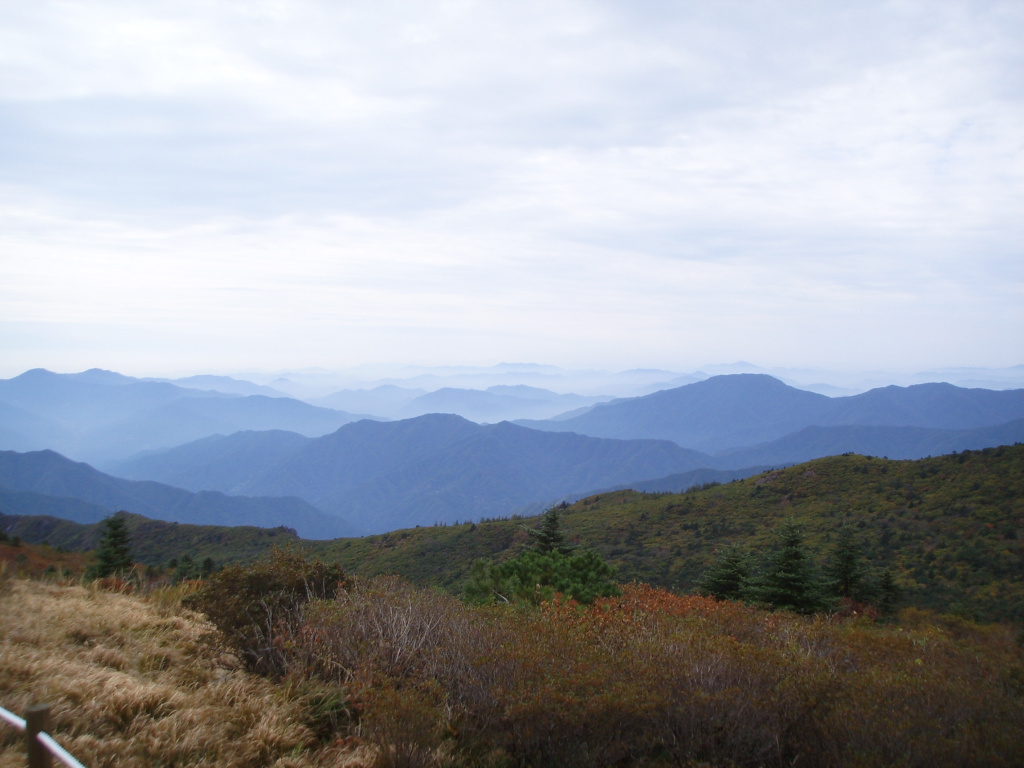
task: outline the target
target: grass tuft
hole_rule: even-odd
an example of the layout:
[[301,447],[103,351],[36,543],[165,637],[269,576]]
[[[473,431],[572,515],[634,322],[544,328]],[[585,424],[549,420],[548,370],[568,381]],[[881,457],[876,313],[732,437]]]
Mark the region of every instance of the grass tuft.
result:
[[[149,768],[153,766],[204,766],[223,768],[274,766],[294,768],[371,765],[375,758],[372,750],[322,742],[306,723],[310,716],[306,700],[267,680],[246,673],[205,639],[214,631],[202,616],[181,607],[183,588],[144,597],[81,586],[0,578],[0,705],[18,714],[36,700],[50,704],[55,739],[90,768]],[[0,768],[23,768],[25,759],[20,735],[12,728],[0,727]]]

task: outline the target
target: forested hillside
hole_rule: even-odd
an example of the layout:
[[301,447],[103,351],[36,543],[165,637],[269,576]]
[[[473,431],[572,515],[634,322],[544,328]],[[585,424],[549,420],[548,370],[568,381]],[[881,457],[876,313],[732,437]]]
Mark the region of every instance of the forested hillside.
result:
[[[690,592],[722,546],[736,542],[757,551],[771,545],[773,527],[785,520],[801,524],[810,553],[824,559],[841,527],[852,526],[870,566],[892,569],[908,603],[990,620],[1024,620],[1024,444],[912,461],[896,461],[852,455],[827,458],[725,484],[681,494],[643,494],[625,490],[586,498],[563,511],[564,528],[572,540],[595,549],[618,569],[621,580],[644,582]],[[317,543],[313,550],[360,574],[397,572],[421,583],[459,589],[476,557],[510,557],[527,539],[519,521],[509,520],[447,527],[414,529],[373,537]]]
[[[677,494],[647,494],[619,491],[586,498],[562,511],[564,530],[573,541],[596,550],[617,569],[622,581],[640,581],[688,593],[724,546],[735,542],[757,552],[771,545],[773,527],[785,520],[801,524],[808,550],[820,562],[828,556],[840,528],[851,526],[868,564],[874,569],[891,568],[904,593],[904,603],[991,620],[1022,620],[1024,604],[1024,446],[1016,445],[913,461],[895,461],[854,455],[831,457],[733,482]],[[188,553],[197,560],[210,557],[220,563],[250,559],[286,540],[362,576],[396,572],[419,584],[460,591],[475,560],[511,558],[529,539],[519,519],[409,529],[376,536],[315,542],[258,533],[260,529],[235,529],[135,521],[131,522],[142,562],[157,566]],[[55,519],[0,517],[0,526],[30,541],[48,541],[56,546],[93,546],[94,529]]]

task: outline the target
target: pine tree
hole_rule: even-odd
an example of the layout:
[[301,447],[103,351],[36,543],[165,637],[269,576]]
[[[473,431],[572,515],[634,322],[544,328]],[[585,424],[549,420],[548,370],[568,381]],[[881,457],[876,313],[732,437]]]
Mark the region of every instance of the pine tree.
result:
[[559,508],[555,507],[546,511],[538,529],[525,528],[534,540],[532,547],[523,550],[514,558],[493,565],[482,559],[475,563],[465,590],[466,600],[476,603],[518,603],[537,604],[552,600],[556,594],[561,594],[586,605],[599,598],[621,594],[615,580],[615,569],[603,561],[597,553],[590,550],[578,550],[575,546],[567,544],[560,529]]
[[174,572],[171,578],[172,584],[178,584],[184,581],[196,579],[199,575],[199,570],[190,555],[185,554],[177,561]]
[[700,580],[698,590],[703,594],[720,599],[739,600],[744,596],[751,573],[749,555],[737,545],[731,545],[720,552],[718,558],[705,572]]
[[891,569],[887,568],[883,570],[878,579],[877,594],[877,607],[882,614],[889,614],[893,612],[901,597],[902,591],[896,581]]
[[526,549],[515,558],[496,564],[489,564],[483,559],[474,564],[464,594],[470,603],[513,603],[538,604],[552,600],[557,593],[583,604],[590,604],[597,598],[619,595],[620,591],[615,581],[615,569],[604,562],[596,552],[585,550],[566,555],[557,551],[541,552],[535,549]]
[[97,561],[88,574],[94,578],[104,578],[108,576],[125,574],[132,569],[134,562],[130,547],[130,539],[127,529],[125,517],[121,513],[104,519],[101,523],[101,540],[96,552]]
[[534,541],[533,550],[543,553],[556,552],[563,555],[568,555],[575,547],[566,543],[565,538],[561,531],[558,507],[552,507],[546,511],[542,517],[540,529],[525,528]]
[[875,591],[868,577],[867,569],[864,563],[860,547],[851,528],[845,526],[838,531],[838,537],[830,558],[823,569],[826,587],[831,594],[839,598],[846,598],[861,602],[870,602],[874,596]]
[[780,547],[769,555],[762,569],[752,580],[749,595],[752,600],[775,609],[790,610],[799,613],[808,614],[823,610],[827,607],[813,563],[804,546],[802,532],[795,523],[787,522],[780,525],[776,531]]

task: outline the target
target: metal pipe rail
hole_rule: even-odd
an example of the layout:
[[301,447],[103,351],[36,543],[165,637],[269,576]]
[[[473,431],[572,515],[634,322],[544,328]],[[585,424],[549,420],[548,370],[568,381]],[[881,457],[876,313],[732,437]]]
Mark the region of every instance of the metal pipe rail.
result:
[[26,745],[29,768],[50,768],[52,763],[51,756],[56,758],[69,768],[86,768],[82,764],[59,745],[47,731],[49,724],[49,707],[45,705],[33,705],[26,710],[26,718],[24,719],[0,707],[0,718],[17,729],[26,733]]

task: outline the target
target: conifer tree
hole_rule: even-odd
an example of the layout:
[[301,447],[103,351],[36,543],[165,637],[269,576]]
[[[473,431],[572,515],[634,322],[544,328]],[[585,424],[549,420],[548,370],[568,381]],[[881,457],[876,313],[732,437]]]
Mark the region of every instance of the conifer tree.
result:
[[552,507],[543,514],[539,529],[525,528],[534,541],[533,550],[543,553],[556,552],[563,555],[568,555],[575,547],[567,544],[560,528],[559,507]]
[[877,606],[882,614],[889,614],[893,612],[901,597],[902,591],[896,581],[891,569],[887,568],[883,570],[878,579],[877,594]]
[[775,532],[780,546],[769,555],[762,569],[752,580],[749,595],[752,600],[775,609],[790,610],[798,613],[809,614],[825,609],[827,603],[823,597],[820,582],[815,572],[814,564],[804,546],[802,532],[794,522],[781,523]]
[[464,592],[466,599],[475,603],[520,603],[537,604],[553,599],[557,593],[587,605],[599,597],[618,595],[620,591],[615,581],[615,569],[603,561],[597,553],[590,550],[578,550],[575,546],[567,544],[560,528],[559,508],[554,507],[546,511],[538,529],[525,528],[535,543],[529,548],[525,549],[512,559],[494,565],[482,559],[475,563]]
[[734,544],[722,550],[716,560],[705,572],[700,581],[698,589],[703,594],[720,599],[739,600],[744,596],[751,573],[749,557],[739,546]]
[[183,581],[195,579],[199,576],[199,571],[190,555],[185,554],[178,560],[171,580],[173,584],[177,584]]
[[134,562],[130,547],[130,539],[127,529],[126,520],[122,513],[104,519],[101,523],[101,540],[96,552],[97,562],[90,568],[89,575],[95,578],[104,578],[108,576],[124,574],[132,569]]
[[870,602],[874,595],[875,591],[870,581],[860,548],[850,527],[845,526],[839,530],[837,540],[830,557],[823,569],[826,587],[831,594],[839,598],[846,598],[862,602]]

